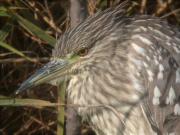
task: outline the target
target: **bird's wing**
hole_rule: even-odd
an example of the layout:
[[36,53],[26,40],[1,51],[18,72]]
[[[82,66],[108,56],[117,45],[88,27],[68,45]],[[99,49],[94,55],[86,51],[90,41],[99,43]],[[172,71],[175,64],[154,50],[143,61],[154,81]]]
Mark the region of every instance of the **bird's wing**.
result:
[[136,77],[140,80],[143,80],[145,86],[144,88],[148,95],[144,100],[142,106],[144,112],[145,112],[146,116],[150,123],[153,130],[159,134],[170,134],[175,135],[180,134],[180,33],[178,30],[174,29],[165,22],[159,19],[151,18],[147,19],[146,17],[139,18],[134,20],[134,23],[129,26],[128,25],[129,29],[133,30],[130,43],[132,47],[134,52],[135,52],[131,58],[136,59],[135,62],[138,66],[137,58],[141,61],[142,65],[142,69],[139,70],[140,75]]

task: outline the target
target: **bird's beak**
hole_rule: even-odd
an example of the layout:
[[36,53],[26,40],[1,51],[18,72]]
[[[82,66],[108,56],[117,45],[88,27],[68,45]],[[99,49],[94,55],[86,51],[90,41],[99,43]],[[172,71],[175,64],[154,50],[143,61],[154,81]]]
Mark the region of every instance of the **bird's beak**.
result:
[[54,60],[48,63],[43,67],[35,72],[35,73],[22,83],[18,90],[17,90],[15,94],[19,94],[22,91],[29,89],[33,87],[44,83],[48,83],[52,81],[57,79],[58,78],[62,78],[71,72],[70,70],[72,66],[76,63],[78,58],[76,57],[77,58],[72,57],[74,58],[64,59]]

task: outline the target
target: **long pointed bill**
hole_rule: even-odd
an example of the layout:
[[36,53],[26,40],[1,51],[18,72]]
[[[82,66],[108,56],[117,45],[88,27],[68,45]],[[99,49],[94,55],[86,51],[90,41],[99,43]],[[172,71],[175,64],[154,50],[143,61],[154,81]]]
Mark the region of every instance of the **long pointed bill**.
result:
[[38,85],[45,83],[50,82],[58,78],[59,78],[63,77],[68,74],[69,70],[75,62],[78,59],[74,60],[70,59],[71,60],[65,60],[61,59],[59,60],[55,60],[48,63],[43,67],[35,72],[32,76],[30,76],[27,80],[22,83],[20,87],[16,92],[15,94],[19,94],[20,92],[31,88]]

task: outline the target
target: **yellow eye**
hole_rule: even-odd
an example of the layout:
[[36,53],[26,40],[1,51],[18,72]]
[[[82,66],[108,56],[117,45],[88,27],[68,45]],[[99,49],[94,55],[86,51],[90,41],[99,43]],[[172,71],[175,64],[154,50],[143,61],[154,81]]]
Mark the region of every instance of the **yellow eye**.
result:
[[83,56],[87,55],[88,51],[88,49],[86,48],[84,48],[78,51],[78,55],[83,57]]

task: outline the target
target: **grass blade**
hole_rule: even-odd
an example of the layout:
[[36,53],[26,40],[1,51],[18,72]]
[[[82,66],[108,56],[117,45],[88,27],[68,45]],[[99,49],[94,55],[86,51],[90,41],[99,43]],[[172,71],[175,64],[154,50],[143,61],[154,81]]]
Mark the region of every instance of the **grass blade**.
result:
[[0,106],[17,106],[15,107],[22,106],[29,106],[37,108],[50,107],[56,107],[57,105],[56,103],[52,103],[48,101],[36,99],[23,99],[11,98],[3,96],[0,96]]
[[13,15],[20,25],[30,33],[36,36],[44,41],[45,41],[52,46],[54,46],[56,42],[55,38],[51,36],[44,32],[44,30],[43,30],[26,19],[21,16],[17,14],[13,14]]
[[9,14],[7,12],[7,8],[6,8],[2,6],[0,6],[0,16],[3,17],[9,17]]
[[33,60],[30,60],[32,59],[26,56],[20,51],[16,49],[10,45],[4,42],[1,42],[0,40],[0,46],[18,55],[28,60],[33,62]]
[[11,30],[12,32],[12,25],[11,25],[8,23],[6,23],[2,28],[0,31],[0,41],[4,41],[9,34]]
[[[64,135],[64,129],[65,125],[64,127],[65,121],[65,107],[63,106],[58,106],[58,111],[57,118],[58,122],[57,127],[57,135]],[[65,93],[66,85],[66,81],[64,81],[59,85],[58,90],[58,103],[63,104],[65,104]]]

